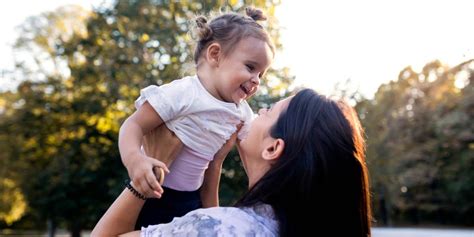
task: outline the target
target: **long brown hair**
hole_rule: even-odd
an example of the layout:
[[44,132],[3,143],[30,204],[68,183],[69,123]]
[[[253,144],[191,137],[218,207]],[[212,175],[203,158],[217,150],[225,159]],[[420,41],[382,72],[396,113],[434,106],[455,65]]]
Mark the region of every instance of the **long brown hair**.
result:
[[365,145],[362,128],[354,110],[344,102],[332,100],[309,89],[305,89],[296,94],[291,100],[286,111],[282,113],[269,132],[272,137],[284,139],[285,149],[282,155],[270,169],[238,202],[235,206],[249,206],[261,203],[271,204],[280,223],[280,236],[303,236],[309,234],[313,236],[370,236],[370,222],[371,218],[368,175],[365,159]]

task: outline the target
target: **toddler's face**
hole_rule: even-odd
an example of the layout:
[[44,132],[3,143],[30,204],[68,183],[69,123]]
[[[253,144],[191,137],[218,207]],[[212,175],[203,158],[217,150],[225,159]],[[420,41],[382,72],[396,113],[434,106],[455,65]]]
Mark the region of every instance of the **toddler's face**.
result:
[[265,41],[251,37],[249,37],[240,41],[236,47],[226,56],[223,59],[219,64],[218,80],[216,88],[219,95],[224,101],[231,102],[238,104],[255,94],[259,86],[261,77],[263,76],[272,62],[273,56],[271,49]]

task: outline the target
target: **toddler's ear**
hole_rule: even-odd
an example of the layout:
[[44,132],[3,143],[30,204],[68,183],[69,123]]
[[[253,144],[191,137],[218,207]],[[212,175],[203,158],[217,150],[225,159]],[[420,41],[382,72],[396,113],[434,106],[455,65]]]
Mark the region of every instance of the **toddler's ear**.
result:
[[221,46],[217,43],[213,43],[209,45],[206,51],[206,59],[210,65],[218,67],[219,66],[219,62],[221,55],[222,51]]

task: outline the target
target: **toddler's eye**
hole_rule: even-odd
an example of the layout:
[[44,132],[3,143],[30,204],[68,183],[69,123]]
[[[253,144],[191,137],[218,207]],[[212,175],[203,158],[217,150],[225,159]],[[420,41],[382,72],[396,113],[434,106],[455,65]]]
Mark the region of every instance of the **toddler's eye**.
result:
[[252,65],[247,64],[246,66],[249,71],[252,71],[256,68]]

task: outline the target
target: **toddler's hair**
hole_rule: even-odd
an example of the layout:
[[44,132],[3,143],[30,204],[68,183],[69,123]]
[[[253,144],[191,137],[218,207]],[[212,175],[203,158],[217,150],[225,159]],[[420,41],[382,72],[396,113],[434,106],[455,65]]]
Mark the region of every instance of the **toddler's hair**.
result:
[[198,16],[196,19],[198,42],[194,54],[194,61],[197,65],[201,54],[202,50],[206,49],[211,43],[216,42],[220,44],[223,50],[223,55],[228,55],[241,40],[248,37],[253,37],[264,41],[268,44],[274,54],[275,48],[268,33],[257,21],[267,19],[261,10],[247,7],[245,10],[246,12],[246,16],[234,13],[226,13],[215,18],[208,22],[205,16]]

